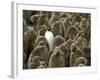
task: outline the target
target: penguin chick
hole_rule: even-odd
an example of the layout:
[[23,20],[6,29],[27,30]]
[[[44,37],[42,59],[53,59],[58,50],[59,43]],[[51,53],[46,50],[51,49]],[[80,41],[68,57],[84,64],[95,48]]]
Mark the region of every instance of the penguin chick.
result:
[[37,23],[38,19],[40,15],[36,14],[37,15],[32,15],[31,17],[31,21],[35,26]]
[[79,66],[79,64],[85,64],[83,65],[87,66],[87,59],[84,57],[79,57],[77,58],[76,58],[74,63],[73,66]]
[[89,27],[89,23],[87,19],[86,18],[82,18],[82,22],[81,20],[79,27],[81,28],[81,31],[85,32],[88,27]]
[[59,46],[63,43],[65,42],[65,40],[62,36],[58,35],[57,35],[54,40],[54,45],[58,47]]
[[40,15],[36,14],[37,15],[32,15],[31,17],[31,21],[33,24],[33,28],[36,32],[36,28],[38,23],[38,19]]
[[58,48],[55,48],[54,51],[50,57],[49,62],[49,67],[51,68],[64,67],[65,65],[64,53]]
[[24,33],[23,42],[23,48],[25,53],[26,53],[27,59],[28,61],[28,58],[31,52],[34,48],[33,44],[34,44],[37,37],[37,35],[35,31],[33,30],[29,30]]
[[45,34],[47,30],[47,26],[43,25],[42,26],[39,30],[38,35],[39,36],[45,36]]
[[65,56],[65,66],[67,67],[71,66],[69,64],[71,51],[70,48],[70,47],[73,42],[74,41],[70,39],[68,40],[59,46],[59,50],[60,48],[63,52]]
[[23,52],[23,69],[27,69],[27,57],[25,52]]
[[41,40],[42,41],[43,41],[47,47],[49,51],[50,47],[49,49],[49,44],[45,36],[38,36],[36,39],[34,44],[33,44],[35,48]]
[[31,61],[29,65],[28,64],[28,69],[34,69],[38,67],[40,65],[41,57],[37,56],[34,56]]
[[61,21],[56,21],[52,24],[51,29],[52,33],[53,31],[54,36],[61,35],[59,36],[63,36],[63,26]]
[[82,31],[76,41],[74,41],[77,47],[83,50],[86,46],[87,47],[88,44],[83,32]]
[[91,66],[91,48],[90,47],[86,47],[83,49],[84,55],[84,57],[87,59],[88,63],[87,61],[87,66]]
[[41,42],[40,45],[37,46],[31,53],[31,55],[32,53],[31,58],[35,56],[39,56],[43,58],[43,59],[46,63],[48,65],[49,56],[49,52],[46,45],[45,44]]
[[76,21],[80,23],[82,20],[82,16],[78,13],[74,14],[76,13],[74,13],[72,21],[73,26]]
[[46,25],[48,30],[49,28],[50,30],[49,22],[48,24],[48,19],[46,14],[41,14],[39,18],[38,18],[37,31],[37,33],[42,25]]
[[63,34],[65,35],[63,35],[66,41],[68,38],[68,29],[71,25],[72,27],[71,18],[72,17],[68,17],[66,18],[62,21],[63,29]]
[[74,40],[79,31],[78,30],[78,29],[72,26],[73,27],[69,27],[68,31],[68,35],[69,39],[70,39]]
[[54,22],[60,20],[60,16],[58,12],[53,12],[49,21],[49,24],[51,27],[53,23],[56,23]]
[[75,61],[75,59],[79,57],[83,57],[84,55],[83,51],[81,50],[77,47],[75,47],[77,46],[72,44],[71,46],[71,50],[70,61],[70,67],[72,67],[74,65]]

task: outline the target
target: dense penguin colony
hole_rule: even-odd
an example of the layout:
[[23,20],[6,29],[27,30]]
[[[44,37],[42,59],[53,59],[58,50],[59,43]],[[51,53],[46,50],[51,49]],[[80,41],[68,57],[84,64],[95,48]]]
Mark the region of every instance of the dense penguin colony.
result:
[[89,13],[82,13],[64,12],[55,12],[39,11],[23,10],[23,69],[32,69],[49,68],[53,68],[72,67],[78,67],[91,66],[91,14]]

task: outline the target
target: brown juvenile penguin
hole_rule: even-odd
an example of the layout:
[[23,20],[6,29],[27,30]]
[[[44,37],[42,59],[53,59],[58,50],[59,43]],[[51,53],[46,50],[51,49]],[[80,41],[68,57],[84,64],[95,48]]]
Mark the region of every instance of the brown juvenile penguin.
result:
[[48,30],[49,28],[50,30],[49,22],[48,24],[48,19],[46,14],[41,14],[39,18],[38,18],[37,31],[37,33],[42,25],[46,25]]
[[37,48],[33,48],[35,49],[31,52],[31,55],[32,53],[31,58],[35,56],[39,56],[43,58],[43,59],[46,63],[47,65],[48,63],[49,57],[48,59],[49,55],[49,52],[47,48],[47,47],[43,41],[39,42],[39,44],[35,47]]
[[39,28],[38,36],[45,36],[45,34],[47,30],[47,26],[46,25],[42,25],[40,29]]
[[40,15],[38,14],[34,15],[31,16],[31,21],[33,24],[33,28],[36,32],[38,21],[38,19]]
[[87,59],[84,57],[79,57],[77,58],[76,58],[74,63],[73,66],[79,66],[81,64],[85,64],[83,65],[87,66]]
[[23,18],[26,22],[26,26],[27,25],[31,22],[31,17],[33,13],[33,11],[29,10],[23,10]]
[[84,56],[87,60],[87,66],[91,66],[91,48],[87,46],[86,48],[85,46],[84,50],[83,48]]
[[87,45],[87,41],[85,37],[83,32],[82,31],[79,35],[79,36],[74,42],[77,47],[83,50],[86,46],[87,48],[88,43]]
[[65,40],[62,36],[58,35],[57,35],[54,40],[54,45],[57,47],[61,45],[61,44],[65,42]]
[[88,46],[91,39],[91,23],[89,23],[89,26],[85,29],[84,34],[85,37],[88,43],[87,42]]
[[70,26],[68,29],[68,38],[74,40],[78,33],[79,32],[78,29],[73,26]]
[[68,28],[72,25],[71,21],[71,17],[66,17],[68,18],[65,18],[62,22],[64,35],[63,35],[66,41],[68,38]]
[[60,20],[60,16],[58,12],[52,12],[51,17],[49,21],[49,25],[52,26],[53,23],[56,23],[54,22]]
[[38,36],[36,39],[34,44],[33,44],[35,48],[41,40],[42,41],[43,41],[46,46],[47,46],[47,47],[49,51],[49,44],[46,38],[44,37],[46,36]]
[[59,36],[63,36],[63,26],[61,21],[56,21],[52,24],[51,29],[52,33],[53,31],[54,36],[61,35]]
[[26,52],[27,61],[28,59],[28,58],[31,52],[34,48],[35,47],[31,44],[34,44],[35,40],[36,40],[37,36],[36,32],[33,30],[28,30],[24,33],[23,38],[23,47],[25,54]]
[[25,52],[23,52],[23,69],[27,69],[27,57]]
[[28,69],[33,69],[37,68],[40,64],[40,62],[42,58],[38,56],[35,56],[29,60],[28,65]]
[[64,53],[58,48],[57,47],[53,50],[55,51],[51,54],[49,61],[49,68],[55,68],[60,67],[64,67],[65,65]]
[[80,23],[82,20],[82,15],[81,17],[80,13],[75,13],[73,14],[72,25],[73,23],[73,26],[76,21]]
[[71,51],[70,48],[70,47],[73,42],[74,41],[70,39],[68,40],[59,46],[59,50],[60,48],[63,52],[65,57],[65,66],[67,67],[71,66],[69,64]]
[[86,18],[82,18],[82,22],[81,20],[79,27],[81,28],[81,31],[85,32],[88,27],[89,27],[89,23],[87,19]]
[[83,51],[78,48],[75,44],[72,44],[70,48],[71,48],[70,63],[70,67],[72,67],[74,65],[75,61],[75,59],[79,57],[83,57],[84,55]]

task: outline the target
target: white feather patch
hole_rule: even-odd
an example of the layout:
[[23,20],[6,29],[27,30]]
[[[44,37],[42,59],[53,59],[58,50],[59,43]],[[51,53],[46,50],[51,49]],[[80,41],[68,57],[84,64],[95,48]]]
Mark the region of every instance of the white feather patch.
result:
[[50,50],[51,51],[52,51],[54,39],[54,35],[53,34],[51,31],[46,31],[45,36],[49,44]]

